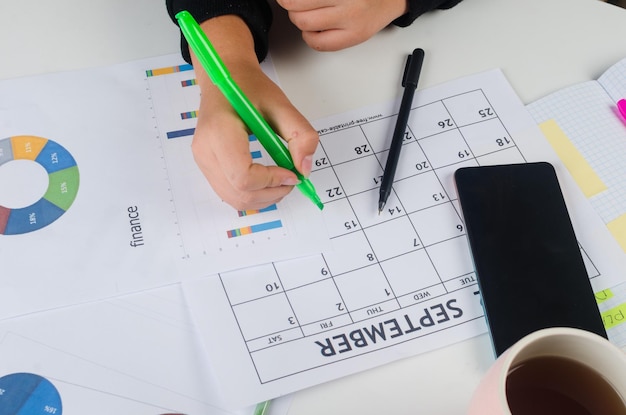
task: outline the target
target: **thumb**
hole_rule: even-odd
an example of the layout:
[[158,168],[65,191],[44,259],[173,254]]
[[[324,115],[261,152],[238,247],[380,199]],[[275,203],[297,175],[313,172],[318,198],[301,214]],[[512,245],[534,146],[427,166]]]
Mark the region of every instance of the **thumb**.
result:
[[319,136],[317,132],[306,119],[294,108],[285,112],[278,118],[277,129],[279,133],[287,143],[295,166],[298,171],[306,177],[311,173],[313,156],[319,142]]

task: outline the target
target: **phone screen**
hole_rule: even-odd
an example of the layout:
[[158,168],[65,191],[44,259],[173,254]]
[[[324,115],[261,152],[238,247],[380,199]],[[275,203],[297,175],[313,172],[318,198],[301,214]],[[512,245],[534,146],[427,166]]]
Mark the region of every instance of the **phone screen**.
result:
[[553,165],[547,162],[461,168],[456,171],[455,180],[488,325],[497,357],[519,339],[532,332],[544,328],[561,326],[580,328],[607,337],[579,247]]

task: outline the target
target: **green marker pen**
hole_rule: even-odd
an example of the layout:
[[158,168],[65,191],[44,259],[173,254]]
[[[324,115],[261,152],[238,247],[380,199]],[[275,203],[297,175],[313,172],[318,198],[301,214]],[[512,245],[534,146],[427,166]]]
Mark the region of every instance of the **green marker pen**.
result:
[[265,401],[256,405],[255,408],[253,415],[266,415],[266,413],[269,407],[270,403],[270,401]]
[[224,95],[240,117],[274,160],[278,166],[291,170],[296,174],[300,182],[297,186],[303,194],[322,210],[324,206],[316,192],[314,187],[310,180],[297,171],[287,148],[282,141],[272,129],[233,80],[223,62],[206,36],[192,15],[186,11],[182,11],[176,14],[176,18],[183,34],[212,81]]

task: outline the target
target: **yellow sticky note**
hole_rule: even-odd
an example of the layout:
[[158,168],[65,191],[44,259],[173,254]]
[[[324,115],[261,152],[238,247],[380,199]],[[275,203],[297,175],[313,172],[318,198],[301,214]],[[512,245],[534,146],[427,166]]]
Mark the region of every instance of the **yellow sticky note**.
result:
[[607,226],[610,232],[617,241],[624,251],[626,252],[626,214],[624,214],[619,217],[613,220],[607,224]]
[[610,329],[626,322],[626,302],[620,305],[605,311],[601,313],[602,320],[606,329]]
[[595,298],[597,303],[600,304],[614,296],[611,290],[610,289],[606,289],[595,293]]
[[555,120],[548,120],[538,125],[542,132],[583,192],[586,197],[591,197],[607,189],[607,187],[598,176],[585,159],[558,125]]

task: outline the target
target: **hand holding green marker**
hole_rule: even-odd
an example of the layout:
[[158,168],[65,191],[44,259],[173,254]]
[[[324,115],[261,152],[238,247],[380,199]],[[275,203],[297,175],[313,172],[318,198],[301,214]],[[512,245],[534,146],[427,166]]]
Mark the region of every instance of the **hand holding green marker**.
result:
[[296,174],[300,182],[297,186],[302,192],[307,197],[322,210],[324,206],[317,194],[313,185],[310,180],[297,171],[290,154],[283,142],[272,129],[232,79],[226,67],[205,34],[191,14],[186,11],[181,11],[175,15],[180,28],[191,48],[208,74],[213,83],[218,87],[243,121],[270,155],[277,165],[292,171]]

